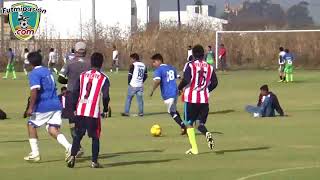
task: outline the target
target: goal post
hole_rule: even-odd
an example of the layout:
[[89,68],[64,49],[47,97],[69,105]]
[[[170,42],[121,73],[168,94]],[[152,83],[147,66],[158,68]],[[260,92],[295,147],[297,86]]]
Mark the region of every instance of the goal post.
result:
[[219,38],[220,38],[222,34],[237,34],[254,33],[292,33],[309,32],[320,32],[320,29],[315,29],[313,30],[273,30],[255,31],[216,31],[215,36],[215,47],[216,65],[216,69],[220,68],[219,67]]

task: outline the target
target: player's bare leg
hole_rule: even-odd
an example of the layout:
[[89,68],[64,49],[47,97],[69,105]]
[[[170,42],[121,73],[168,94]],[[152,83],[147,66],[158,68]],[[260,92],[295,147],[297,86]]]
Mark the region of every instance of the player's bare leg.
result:
[[29,124],[27,125],[29,137],[30,148],[31,146],[31,152],[28,156],[24,157],[24,160],[31,162],[36,162],[40,161],[41,157],[40,156],[38,144],[38,137],[36,128],[35,128],[31,125]]
[[60,143],[58,144],[61,144],[65,149],[65,155],[66,153],[65,159],[66,161],[70,158],[71,154],[71,146],[72,146],[65,137],[60,131],[60,128],[59,128],[55,126],[49,126],[48,129],[48,133]]

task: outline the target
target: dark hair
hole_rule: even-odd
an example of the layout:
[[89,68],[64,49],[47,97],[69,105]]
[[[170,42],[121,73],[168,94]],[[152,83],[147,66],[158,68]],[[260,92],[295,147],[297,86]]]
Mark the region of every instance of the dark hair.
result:
[[268,85],[264,85],[260,87],[260,90],[263,90],[268,92],[269,90]]
[[54,48],[50,48],[50,52],[53,52],[54,50]]
[[67,90],[67,87],[63,86],[62,88],[61,86],[61,91],[63,91]]
[[130,58],[134,59],[135,61],[139,61],[140,59],[139,55],[136,53],[134,53],[130,55]]
[[41,49],[38,49],[37,52],[40,53],[42,52]]
[[8,51],[12,51],[12,48],[8,48]]
[[28,48],[26,48],[25,47],[24,52],[27,52],[25,53],[29,52]]
[[100,53],[96,52],[92,54],[91,59],[91,67],[97,68],[101,68],[103,63],[104,59],[103,55]]
[[40,53],[38,52],[32,52],[28,54],[27,58],[31,65],[34,66],[40,66],[42,63],[42,57]]
[[224,44],[220,44],[220,46],[224,47]]
[[280,51],[284,51],[284,48],[282,47],[279,48]]
[[113,49],[116,49],[117,48],[116,45],[113,45]]
[[204,56],[204,49],[201,45],[198,45],[194,46],[192,50],[193,56],[196,60],[199,60],[203,58]]
[[192,46],[188,46],[189,49],[192,49]]
[[207,47],[210,49],[212,49],[212,46],[210,45]]
[[290,52],[289,49],[285,49],[285,52],[288,53]]
[[155,54],[150,58],[153,60],[160,60],[162,64],[164,62],[163,59],[162,55],[159,53]]
[[73,47],[71,50],[71,53],[75,53],[75,49]]

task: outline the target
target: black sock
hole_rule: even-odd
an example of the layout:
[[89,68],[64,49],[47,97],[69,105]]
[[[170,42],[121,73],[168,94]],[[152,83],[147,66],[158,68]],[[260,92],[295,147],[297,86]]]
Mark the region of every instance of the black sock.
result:
[[286,79],[286,76],[283,76],[283,81],[287,80]]
[[175,121],[180,127],[182,129],[186,129],[186,127],[182,120],[181,119],[179,112],[178,111],[176,112],[171,112],[170,114]]
[[73,140],[71,151],[71,156],[76,156],[80,148],[80,144],[82,137],[80,133],[74,137]]
[[204,124],[200,124],[198,127],[198,129],[203,135],[207,135],[206,134],[208,131]]
[[97,163],[98,161],[99,151],[100,147],[100,143],[99,138],[92,138],[92,162]]
[[282,80],[283,80],[282,76],[279,76],[281,81]]
[[[74,141],[74,140],[76,136],[76,132],[75,127],[71,127],[70,130],[73,141]],[[81,144],[80,143],[79,148],[81,148]],[[81,142],[81,139],[80,140]]]

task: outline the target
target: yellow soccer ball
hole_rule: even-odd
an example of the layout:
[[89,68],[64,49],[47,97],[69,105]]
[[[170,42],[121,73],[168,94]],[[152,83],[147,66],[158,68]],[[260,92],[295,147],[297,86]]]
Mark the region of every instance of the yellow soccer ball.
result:
[[153,125],[150,130],[150,132],[152,136],[157,137],[161,136],[161,129],[160,125],[156,124],[157,125]]

